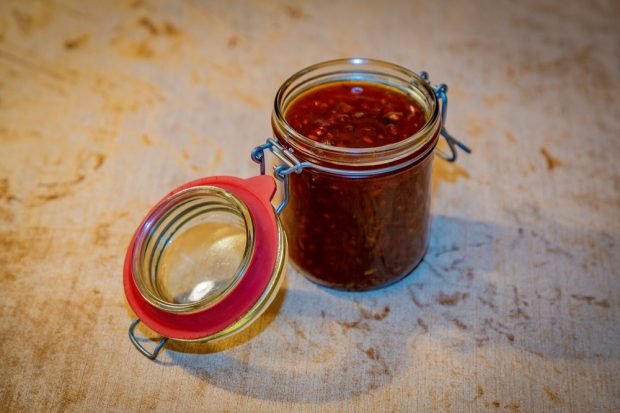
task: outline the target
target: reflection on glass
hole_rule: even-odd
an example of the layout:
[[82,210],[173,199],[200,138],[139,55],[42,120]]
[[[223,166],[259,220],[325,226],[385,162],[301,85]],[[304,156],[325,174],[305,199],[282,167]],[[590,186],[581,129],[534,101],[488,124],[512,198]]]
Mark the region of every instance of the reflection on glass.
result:
[[158,268],[157,284],[162,299],[172,303],[182,304],[195,302],[210,296],[218,295],[233,282],[242,259],[246,244],[246,234],[244,226],[233,223],[223,222],[202,222],[175,234],[168,242],[162,253]]

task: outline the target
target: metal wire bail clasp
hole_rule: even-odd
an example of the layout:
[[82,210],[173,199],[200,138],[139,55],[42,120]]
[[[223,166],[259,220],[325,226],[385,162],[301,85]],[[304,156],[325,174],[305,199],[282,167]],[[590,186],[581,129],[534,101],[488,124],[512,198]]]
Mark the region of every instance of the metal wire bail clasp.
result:
[[265,144],[255,147],[250,154],[253,161],[260,164],[260,171],[261,175],[265,175],[265,160],[264,151],[267,149],[283,163],[274,167],[274,177],[283,183],[284,189],[284,198],[280,205],[275,209],[278,216],[288,203],[289,199],[289,182],[288,175],[294,172],[299,174],[306,167],[310,165],[306,162],[302,162],[297,159],[291,150],[285,148],[272,138],[268,138]]
[[[451,153],[447,154],[437,148],[437,153],[440,157],[449,162],[453,162],[457,160],[457,147],[469,154],[471,153],[471,149],[465,144],[452,136],[446,129],[446,120],[448,104],[448,98],[447,94],[448,86],[443,83],[435,87],[434,91],[438,101],[441,101],[441,121],[442,123],[440,133],[443,136],[447,143]],[[422,71],[417,74],[426,81],[430,85],[429,75],[426,71]]]
[[135,330],[137,326],[140,322],[140,319],[136,319],[136,320],[132,322],[129,328],[128,335],[129,333],[129,338],[133,345],[146,357],[151,360],[156,360],[159,353],[169,338],[163,338],[156,346],[152,352],[150,352],[140,344],[139,340],[135,337]]

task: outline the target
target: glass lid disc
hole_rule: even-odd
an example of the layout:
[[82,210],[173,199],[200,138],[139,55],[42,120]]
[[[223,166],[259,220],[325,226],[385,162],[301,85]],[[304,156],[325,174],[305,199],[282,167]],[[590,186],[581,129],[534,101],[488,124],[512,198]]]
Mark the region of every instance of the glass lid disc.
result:
[[133,261],[133,278],[142,296],[153,305],[165,311],[181,313],[189,313],[207,308],[223,298],[236,285],[248,267],[254,245],[254,231],[249,211],[241,201],[229,192],[217,187],[200,186],[186,189],[173,195],[151,213],[135,243]]

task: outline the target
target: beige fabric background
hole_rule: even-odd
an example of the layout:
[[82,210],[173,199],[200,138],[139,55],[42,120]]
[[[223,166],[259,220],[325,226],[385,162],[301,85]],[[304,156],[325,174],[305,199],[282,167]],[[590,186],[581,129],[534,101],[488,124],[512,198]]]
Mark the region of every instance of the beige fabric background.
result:
[[[0,10],[0,411],[412,411],[612,412],[620,410],[620,220],[620,24],[618,1],[562,2],[322,1],[318,2],[2,1]],[[249,158],[250,149],[270,135],[269,111],[278,86],[297,69],[322,60],[353,55],[381,58],[430,73],[432,81],[450,84],[449,130],[472,145],[474,153],[451,166],[437,159],[434,172],[432,240],[427,259],[411,277],[385,290],[359,295],[323,290],[289,269],[286,284],[268,313],[238,337],[218,344],[168,345],[156,364],[141,356],[127,340],[127,328],[133,317],[125,302],[121,280],[122,259],[131,234],[146,210],[171,188],[202,175],[227,174],[249,177],[258,171]]]

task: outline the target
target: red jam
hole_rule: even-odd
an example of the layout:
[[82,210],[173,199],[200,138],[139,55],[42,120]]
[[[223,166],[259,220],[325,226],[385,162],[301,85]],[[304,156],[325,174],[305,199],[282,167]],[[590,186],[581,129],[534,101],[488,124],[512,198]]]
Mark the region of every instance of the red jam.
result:
[[417,102],[403,93],[395,89],[366,82],[344,82],[313,89],[296,99],[286,112],[285,117],[288,123],[299,133],[318,142],[335,146],[353,148],[364,148],[388,145],[407,138],[422,128],[425,123],[424,113]]
[[[359,177],[331,174],[307,167],[301,174],[291,174],[289,203],[282,216],[290,247],[290,256],[301,270],[314,281],[333,288],[349,290],[367,290],[390,284],[404,277],[414,269],[424,256],[428,237],[430,201],[430,183],[432,156],[427,156],[414,164],[388,173]],[[339,82],[313,88],[296,98],[285,111],[285,119],[297,132],[315,141],[334,146],[352,148],[368,148],[382,146],[401,141],[412,135],[426,124],[425,114],[418,102],[400,90],[376,83],[360,82]]]

